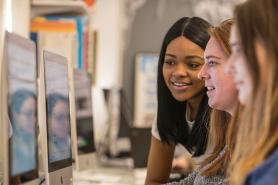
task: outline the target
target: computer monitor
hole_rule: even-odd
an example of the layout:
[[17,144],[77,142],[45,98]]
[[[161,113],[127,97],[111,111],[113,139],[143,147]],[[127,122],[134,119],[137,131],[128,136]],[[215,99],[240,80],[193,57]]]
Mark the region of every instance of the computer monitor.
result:
[[10,128],[9,143],[9,184],[17,185],[20,184],[27,184],[29,185],[38,184],[38,158],[37,127],[37,91],[37,73],[36,50],[35,44],[30,40],[12,33],[6,32],[4,57],[4,62],[6,63],[7,81],[7,89],[8,117],[7,121]]
[[45,86],[45,100],[46,108],[45,121],[46,119],[45,127],[46,133],[44,133],[44,138],[41,138],[48,144],[44,144],[44,152],[46,148],[47,157],[44,157],[46,167],[46,181],[48,185],[67,185],[72,184],[72,163],[71,140],[70,108],[69,98],[70,88],[69,90],[68,66],[68,62],[66,58],[62,56],[48,51],[43,51],[43,69],[44,74],[39,77],[44,77],[43,81]]
[[[9,179],[8,168],[9,161],[8,152],[9,147],[8,146],[8,138],[9,140],[8,131],[8,106],[7,95],[8,93],[7,86],[6,59],[5,53],[0,42],[0,48],[4,51],[2,52],[0,51],[1,58],[0,58],[2,62],[0,62],[0,87],[1,91],[0,96],[0,145],[1,150],[0,155],[0,184],[8,184]],[[3,45],[4,47],[4,43],[3,41]],[[4,39],[7,40],[7,39],[8,38]]]
[[95,150],[94,133],[93,125],[92,104],[92,86],[91,77],[86,71],[77,69],[74,72],[74,82],[75,96],[76,118],[77,154],[75,161],[76,165],[76,168],[78,171],[93,168],[95,165],[95,157],[96,157],[95,153],[96,149]]

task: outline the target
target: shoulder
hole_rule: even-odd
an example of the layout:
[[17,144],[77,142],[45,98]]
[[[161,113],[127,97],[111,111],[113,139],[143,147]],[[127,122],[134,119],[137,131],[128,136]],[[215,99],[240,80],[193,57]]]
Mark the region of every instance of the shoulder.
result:
[[217,175],[206,177],[199,174],[199,173],[195,171],[190,174],[184,179],[178,182],[174,182],[166,184],[168,185],[228,185],[227,181],[226,181],[224,176],[222,175]]
[[227,180],[226,180],[224,175],[217,174],[217,175],[210,176],[206,177],[205,176],[197,175],[196,179],[194,183],[194,185],[196,184],[197,185],[228,185]]
[[250,185],[248,184],[257,185],[276,185],[278,181],[278,177],[277,173],[278,169],[278,147],[268,158],[267,160],[266,160],[259,166],[250,173],[247,177],[245,181],[244,185]]

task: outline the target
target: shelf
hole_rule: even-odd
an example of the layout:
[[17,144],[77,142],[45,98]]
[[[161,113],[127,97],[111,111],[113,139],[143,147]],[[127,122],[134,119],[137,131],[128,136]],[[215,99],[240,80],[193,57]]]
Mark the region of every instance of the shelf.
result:
[[89,13],[92,9],[87,6],[83,1],[61,0],[32,0],[31,5],[32,10],[31,13],[31,18],[33,18],[37,16],[51,14],[58,14],[56,13],[63,14],[68,14],[66,13],[75,14],[89,14]]

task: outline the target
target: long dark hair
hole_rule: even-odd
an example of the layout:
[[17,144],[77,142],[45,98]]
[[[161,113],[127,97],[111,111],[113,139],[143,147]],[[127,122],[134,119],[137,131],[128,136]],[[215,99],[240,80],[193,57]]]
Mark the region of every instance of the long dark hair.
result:
[[158,73],[157,90],[158,102],[157,125],[159,134],[162,141],[164,142],[177,144],[178,143],[182,144],[188,151],[193,152],[194,147],[194,151],[193,155],[196,156],[203,154],[206,149],[207,141],[207,135],[209,119],[209,114],[208,97],[205,95],[199,106],[198,112],[197,116],[196,121],[192,129],[191,133],[189,133],[189,129],[185,119],[186,105],[186,101],[182,102],[177,101],[172,95],[170,91],[167,87],[164,80],[162,72],[163,65],[166,51],[167,47],[170,42],[178,37],[183,36],[185,37],[199,46],[204,50],[208,41],[210,37],[208,33],[209,23],[202,19],[197,17],[187,18],[189,17],[184,17],[175,22],[172,26],[167,33],[163,41],[162,46],[160,53],[158,67]]

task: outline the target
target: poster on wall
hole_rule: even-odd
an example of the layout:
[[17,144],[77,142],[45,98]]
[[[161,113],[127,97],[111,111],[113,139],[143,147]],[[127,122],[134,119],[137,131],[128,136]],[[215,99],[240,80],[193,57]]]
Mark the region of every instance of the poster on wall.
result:
[[157,73],[158,59],[159,57],[158,53],[137,53],[135,60],[135,91],[134,89],[135,94],[134,99],[135,97],[134,104],[134,127],[151,127],[156,115],[157,107]]

